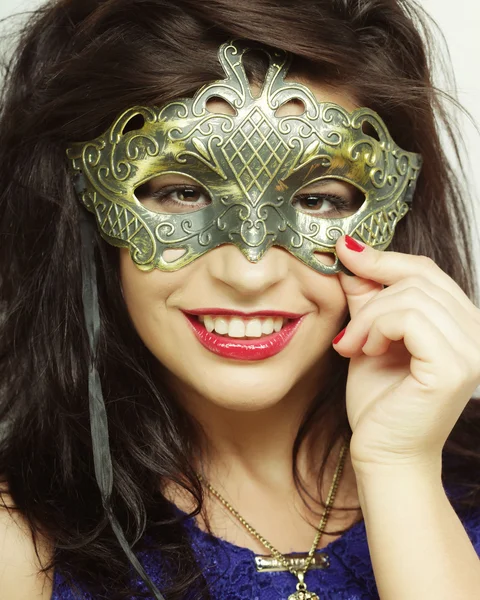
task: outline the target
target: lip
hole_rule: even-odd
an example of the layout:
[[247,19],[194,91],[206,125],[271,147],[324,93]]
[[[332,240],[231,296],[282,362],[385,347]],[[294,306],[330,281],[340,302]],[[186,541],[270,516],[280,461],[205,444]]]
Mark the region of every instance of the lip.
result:
[[[208,309],[208,312],[200,313],[189,311],[183,311],[187,320],[200,343],[209,351],[225,358],[248,361],[255,361],[267,359],[279,353],[287,346],[294,336],[306,315],[298,315],[294,317],[284,316],[292,313],[282,313],[269,311],[246,314],[241,312],[227,311],[219,312],[219,309]],[[293,319],[283,327],[281,331],[256,339],[237,339],[219,335],[213,332],[208,332],[204,326],[192,315],[203,314],[218,315],[223,314],[249,316],[282,316]]]

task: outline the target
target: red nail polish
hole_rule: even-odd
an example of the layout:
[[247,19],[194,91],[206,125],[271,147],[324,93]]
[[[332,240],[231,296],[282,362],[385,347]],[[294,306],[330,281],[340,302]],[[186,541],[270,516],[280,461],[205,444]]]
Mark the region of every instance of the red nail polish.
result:
[[365,245],[359,242],[348,235],[346,235],[345,238],[345,244],[348,249],[357,252],[361,252],[365,249]]
[[343,337],[346,331],[346,328],[345,328],[333,339],[332,344],[334,345],[338,343]]

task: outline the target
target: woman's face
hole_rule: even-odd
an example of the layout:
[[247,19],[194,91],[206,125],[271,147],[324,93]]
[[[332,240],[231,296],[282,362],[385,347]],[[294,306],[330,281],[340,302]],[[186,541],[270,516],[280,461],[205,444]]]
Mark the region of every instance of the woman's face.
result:
[[[208,252],[188,265],[174,272],[153,271],[144,273],[135,266],[126,249],[121,249],[120,276],[126,305],[137,332],[147,347],[171,376],[171,382],[185,398],[190,394],[226,408],[249,411],[269,408],[291,393],[310,393],[318,384],[327,365],[332,339],[338,332],[347,314],[346,300],[337,276],[320,274],[304,264],[283,248],[272,246],[258,263],[250,263],[235,245],[224,245]],[[205,203],[209,200],[197,190],[188,186],[191,182],[183,177],[169,175],[168,179],[159,177],[143,189],[141,201],[149,208],[155,210],[153,192],[175,185],[186,185],[185,189],[169,193],[171,210],[184,210],[181,204]],[[340,195],[357,208],[359,200],[352,186],[332,180],[319,186],[315,183],[301,192]],[[303,80],[316,95],[318,100],[335,102],[350,111],[357,107],[347,94]],[[310,198],[298,206],[302,209],[323,211],[329,208],[328,201]],[[279,114],[294,114],[302,111],[298,105],[285,105]],[[332,264],[331,254],[318,255],[318,260]],[[281,326],[281,333],[273,331]]]

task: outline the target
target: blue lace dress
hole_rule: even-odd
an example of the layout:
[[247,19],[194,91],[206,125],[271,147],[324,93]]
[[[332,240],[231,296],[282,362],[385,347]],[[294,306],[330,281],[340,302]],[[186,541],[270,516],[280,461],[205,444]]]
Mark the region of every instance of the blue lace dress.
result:
[[[249,549],[237,546],[203,531],[196,525],[192,518],[185,523],[195,556],[205,575],[213,600],[286,600],[295,590],[297,580],[290,572],[257,572],[254,558],[256,554]],[[308,571],[304,578],[309,590],[317,593],[322,600],[379,600],[368,548],[364,521],[362,520],[321,550],[328,554],[330,566],[325,569]],[[157,552],[138,554],[146,571],[159,588],[162,589],[161,559]],[[480,555],[480,510],[460,517],[465,528],[478,554]],[[55,576],[52,600],[76,600],[81,597],[87,600],[96,600],[91,595],[83,594],[79,595],[70,590],[58,572]]]

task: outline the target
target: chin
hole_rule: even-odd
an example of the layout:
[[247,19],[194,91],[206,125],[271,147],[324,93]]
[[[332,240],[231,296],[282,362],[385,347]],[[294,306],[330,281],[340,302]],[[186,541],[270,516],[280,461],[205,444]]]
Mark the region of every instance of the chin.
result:
[[271,408],[282,401],[299,383],[299,374],[290,374],[283,372],[284,377],[279,377],[279,372],[277,368],[270,373],[254,369],[252,373],[244,370],[232,369],[222,373],[222,369],[217,369],[213,377],[194,380],[190,379],[188,385],[194,393],[205,401],[226,409],[236,411],[259,411]]
[[205,400],[227,410],[242,412],[252,412],[266,410],[271,408],[280,402],[285,395],[279,396],[270,395],[267,397],[263,394],[258,394],[258,392],[246,393],[240,393],[237,389],[237,395],[223,393],[213,396],[204,396]]

